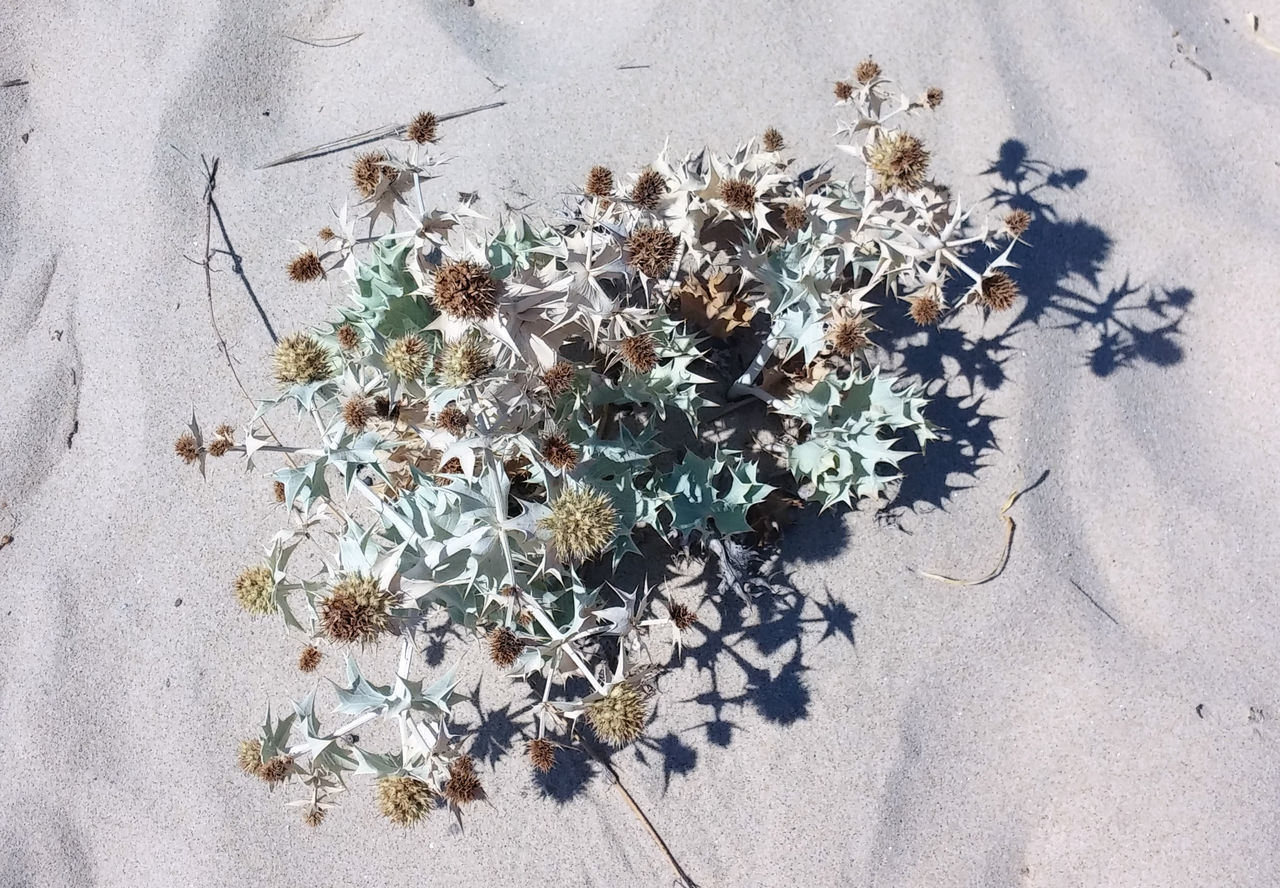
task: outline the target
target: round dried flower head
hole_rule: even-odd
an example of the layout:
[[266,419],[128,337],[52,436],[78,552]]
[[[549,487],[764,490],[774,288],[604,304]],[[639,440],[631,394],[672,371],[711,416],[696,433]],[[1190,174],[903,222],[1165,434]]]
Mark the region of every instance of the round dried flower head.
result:
[[542,443],[542,454],[549,464],[558,469],[571,470],[576,466],[578,457],[576,448],[563,435],[555,434],[545,438]]
[[336,339],[338,344],[343,350],[348,351],[356,349],[360,343],[360,336],[356,329],[350,324],[342,324],[336,332]]
[[456,319],[471,321],[481,321],[493,316],[497,308],[498,283],[492,278],[489,267],[470,260],[443,263],[436,272],[432,300],[436,308]]
[[856,352],[866,348],[869,344],[867,325],[860,316],[852,319],[846,319],[837,324],[831,334],[831,339],[833,350],[842,357],[849,358]]
[[941,316],[942,306],[939,300],[930,293],[909,298],[909,315],[919,326],[928,326],[936,324]]
[[435,143],[438,138],[438,117],[433,113],[424,111],[416,115],[407,129],[408,138],[418,144]]
[[944,96],[943,90],[937,87],[932,87],[927,90],[925,97],[925,103],[931,109],[935,109],[942,103]]
[[325,242],[338,239],[338,235],[331,226],[324,226],[319,231],[317,235],[320,240]]
[[836,81],[834,88],[834,94],[839,101],[846,101],[853,95],[853,85],[845,81]]
[[925,182],[930,162],[930,155],[918,138],[903,132],[893,132],[882,137],[869,149],[868,165],[876,175],[878,187],[882,190],[898,188],[910,191],[918,190]]
[[447,386],[460,387],[473,383],[493,369],[493,357],[487,345],[476,336],[467,336],[462,339],[446,344],[436,362],[436,371]]
[[746,213],[753,210],[756,200],[756,190],[753,184],[741,179],[729,179],[722,182],[720,188],[721,199],[733,210]]
[[562,557],[581,561],[599,555],[612,539],[617,528],[617,513],[607,496],[588,487],[566,489],[551,505],[551,512],[539,525],[550,531],[552,546]]
[[1032,221],[1032,217],[1028,211],[1021,209],[1017,209],[1005,216],[1003,223],[1006,231],[1013,237],[1021,237],[1028,229]]
[[532,766],[540,772],[545,774],[551,771],[555,763],[555,745],[547,740],[539,738],[528,741],[527,752]]
[[309,334],[300,332],[287,336],[277,344],[273,357],[274,372],[277,380],[281,385],[304,384],[321,381],[332,376],[334,371],[331,354],[319,341]]
[[585,193],[590,196],[601,198],[607,197],[612,194],[614,185],[613,173],[608,167],[597,165],[592,167],[587,175]]
[[284,503],[286,492],[284,483],[279,481],[274,481],[272,486],[273,498],[277,503]]
[[303,815],[303,822],[308,826],[314,828],[319,826],[323,821],[327,813],[327,809],[317,806],[309,806]]
[[678,631],[685,631],[695,624],[697,620],[696,614],[692,609],[680,602],[673,602],[668,605],[669,615],[672,622]]
[[237,763],[242,772],[251,776],[257,776],[262,766],[261,753],[261,742],[256,739],[240,741],[237,754]]
[[322,659],[322,654],[320,650],[312,644],[304,648],[299,657],[298,663],[298,667],[300,671],[308,673],[315,671],[318,667]]
[[234,590],[237,601],[244,610],[254,615],[266,615],[275,612],[273,597],[275,586],[272,570],[268,565],[261,564],[246,568],[237,577],[234,584]]
[[517,614],[516,621],[521,627],[527,629],[532,624],[533,616],[531,612],[527,610],[522,610]]
[[430,788],[427,784],[408,776],[388,776],[378,779],[376,787],[376,796],[380,813],[394,824],[407,827],[416,824],[428,815],[434,806],[434,799]]
[[633,230],[627,239],[625,246],[625,262],[651,278],[664,278],[669,274],[676,254],[678,243],[677,237],[664,228],[651,226],[640,226]]
[[622,359],[627,366],[638,373],[648,373],[657,365],[657,355],[655,342],[649,334],[641,334],[623,339],[619,348]]
[[287,755],[278,755],[263,763],[255,774],[262,780],[272,786],[285,782],[294,771],[294,761],[292,757]]
[[762,138],[762,146],[766,152],[777,152],[784,149],[785,143],[782,135],[775,127],[768,127],[764,132]]
[[855,79],[861,84],[865,85],[870,83],[882,74],[882,68],[875,62],[869,58],[859,63],[855,70]]
[[363,430],[366,424],[374,416],[374,409],[370,399],[358,396],[348,399],[344,404],[342,410],[343,419],[346,425],[353,430],[358,431]]
[[227,452],[234,446],[234,440],[224,437],[217,437],[210,442],[207,448],[208,453],[215,458],[223,456]]
[[436,420],[438,426],[456,437],[460,437],[465,433],[468,423],[467,414],[455,406],[451,404],[440,410]]
[[482,786],[475,772],[473,759],[468,755],[462,755],[450,762],[449,775],[443,787],[443,795],[449,801],[458,805],[470,803],[482,797]]
[[572,387],[576,374],[574,367],[566,362],[558,362],[543,374],[541,378],[543,383],[553,398],[557,397],[566,392]]
[[352,178],[357,191],[364,197],[368,198],[375,194],[383,177],[394,178],[395,170],[385,164],[387,158],[385,154],[378,151],[359,154],[352,167]]
[[524,651],[524,645],[510,628],[500,627],[489,633],[487,638],[490,657],[495,664],[502,668],[509,668]]
[[1016,283],[1004,271],[997,271],[984,278],[979,288],[977,299],[979,304],[993,311],[1006,311],[1012,307],[1020,294]]
[[385,365],[402,379],[411,380],[419,380],[429,365],[430,353],[426,341],[416,334],[408,334],[394,340],[387,348],[384,358]]
[[321,624],[326,635],[337,642],[368,644],[390,629],[390,610],[397,600],[389,591],[382,589],[374,578],[358,574],[349,574],[338,581],[320,605]]
[[646,705],[639,691],[630,684],[624,682],[616,685],[603,697],[588,704],[586,708],[587,721],[598,738],[616,748],[623,746],[635,740],[642,734],[647,714]]
[[790,230],[798,230],[804,227],[807,222],[807,214],[805,208],[802,204],[794,203],[788,203],[784,209],[783,214],[783,221],[786,227]]
[[324,268],[318,255],[313,250],[307,250],[291,259],[287,266],[288,276],[295,282],[308,282],[320,279],[324,274]]
[[666,182],[662,175],[651,168],[646,168],[640,174],[632,188],[630,194],[631,201],[642,208],[648,210],[655,210],[667,190]]
[[194,436],[190,433],[184,433],[175,441],[174,448],[175,452],[188,464],[193,463],[199,459],[200,453],[200,449]]

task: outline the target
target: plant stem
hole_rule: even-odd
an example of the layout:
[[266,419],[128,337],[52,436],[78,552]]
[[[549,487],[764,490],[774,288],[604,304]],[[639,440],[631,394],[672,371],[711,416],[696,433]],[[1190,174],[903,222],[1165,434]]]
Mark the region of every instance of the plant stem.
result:
[[746,393],[755,393],[751,390],[757,378],[772,355],[778,343],[777,337],[770,333],[766,338],[757,354],[748,368],[731,386],[728,394],[731,399],[735,399]]

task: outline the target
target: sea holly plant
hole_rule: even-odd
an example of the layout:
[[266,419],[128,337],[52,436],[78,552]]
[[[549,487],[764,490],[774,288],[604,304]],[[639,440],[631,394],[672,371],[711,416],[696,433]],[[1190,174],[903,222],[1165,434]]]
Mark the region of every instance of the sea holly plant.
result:
[[[240,744],[240,768],[274,787],[291,789],[308,824],[317,825],[350,783],[372,777],[378,809],[395,825],[413,825],[444,803],[456,813],[484,795],[463,731],[452,719],[461,694],[457,664],[433,672],[423,652],[430,640],[457,632],[531,696],[524,746],[532,767],[548,773],[566,749],[582,741],[621,747],[643,736],[664,654],[696,620],[700,602],[673,600],[647,579],[624,581],[626,563],[697,549],[720,561],[721,581],[707,596],[768,594],[769,576],[759,552],[779,499],[811,501],[820,509],[885,498],[935,435],[923,390],[896,378],[877,362],[876,317],[903,310],[922,327],[960,310],[1003,311],[1018,299],[1010,255],[1028,219],[981,219],[929,178],[930,154],[904,124],[942,101],[941,91],[906,97],[866,61],[837,89],[839,148],[854,159],[852,175],[837,174],[835,164],[800,167],[774,128],[730,153],[662,154],[628,176],[594,166],[566,213],[550,221],[516,215],[490,222],[468,200],[446,210],[425,205],[422,182],[438,174],[436,118],[419,114],[397,145],[358,155],[351,170],[355,196],[286,269],[293,281],[327,283],[340,300],[327,323],[281,338],[271,359],[277,390],[261,398],[241,431],[221,425],[207,438],[196,419],[175,444],[178,455],[205,471],[207,458],[241,453],[252,470],[270,471],[284,527],[231,585],[249,616],[276,620],[308,637],[298,668],[310,674],[328,653],[346,660],[323,716],[313,689],[284,710],[269,710],[257,736]],[[311,440],[282,442],[268,424],[280,411],[300,418]],[[368,675],[357,663],[391,645],[398,649],[394,672]],[[772,428],[775,447],[750,447],[731,419],[749,415],[753,431]],[[374,722],[390,725],[391,745],[376,746],[353,733]]]

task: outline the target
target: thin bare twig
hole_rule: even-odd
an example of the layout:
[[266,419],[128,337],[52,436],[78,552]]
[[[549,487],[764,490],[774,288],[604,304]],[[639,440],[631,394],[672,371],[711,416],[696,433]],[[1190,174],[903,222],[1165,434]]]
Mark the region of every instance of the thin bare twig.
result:
[[[207,178],[205,194],[206,207],[211,218],[207,219],[207,229],[210,227],[212,218],[217,221],[225,250],[213,250],[209,241],[209,231],[207,230],[205,266],[207,278],[209,276],[211,259],[215,252],[222,252],[231,259],[233,272],[240,278],[268,333],[274,343],[278,343],[279,339],[257,296],[244,272],[241,258],[232,245],[221,213],[213,194],[216,184],[216,177],[219,161],[216,157],[210,162],[202,154],[201,159],[204,165]],[[210,310],[212,314],[211,282],[210,284]],[[225,352],[225,340],[222,344]]]
[[[386,138],[402,134],[411,124],[392,124],[392,125],[370,130],[351,136],[307,148],[290,154],[255,168],[260,170],[322,156],[356,147]],[[440,115],[436,119],[441,122],[500,107],[507,103],[501,101]]]
[[623,65],[617,66],[617,70],[627,70],[646,69],[652,66],[648,64],[636,64],[632,65]]
[[0,82],[0,88],[6,88],[26,85],[30,82],[25,79],[13,79]]
[[282,33],[284,38],[306,45],[321,48],[330,48],[343,46],[362,36],[363,32],[357,32],[353,34],[332,37],[310,38],[304,38]]
[[1120,625],[1116,618],[1112,615],[1082,587],[1073,579],[1068,580],[1090,603],[1113,623],[1118,626]]

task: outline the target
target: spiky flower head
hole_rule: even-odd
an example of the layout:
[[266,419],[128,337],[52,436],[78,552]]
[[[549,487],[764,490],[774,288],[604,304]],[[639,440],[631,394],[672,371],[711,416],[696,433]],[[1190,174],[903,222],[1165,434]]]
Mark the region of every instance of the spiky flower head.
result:
[[607,496],[589,487],[565,489],[551,505],[551,513],[539,523],[551,533],[553,547],[563,557],[581,561],[599,555],[612,539],[617,528],[618,514]]
[[935,109],[942,103],[944,96],[943,89],[936,87],[932,87],[927,90],[925,97],[925,103],[931,109]]
[[382,152],[375,151],[359,154],[352,166],[352,180],[357,190],[363,197],[368,198],[374,195],[384,176],[392,179],[395,175],[395,169],[386,165],[387,156]]
[[516,617],[516,622],[523,628],[527,628],[532,624],[533,618],[531,611],[527,610],[521,610]]
[[542,773],[549,773],[555,765],[555,745],[547,740],[540,738],[528,741],[527,752],[532,766]]
[[273,597],[275,586],[273,573],[269,565],[261,564],[246,568],[237,577],[234,584],[234,590],[237,601],[244,610],[254,615],[266,615],[275,612]]
[[859,316],[851,319],[844,319],[837,324],[830,334],[833,350],[839,355],[848,359],[852,354],[865,348],[869,345],[867,326],[864,320]]
[[319,826],[324,819],[327,813],[327,809],[316,805],[308,807],[303,815],[303,822],[308,826],[314,828]]
[[941,316],[942,310],[942,305],[935,295],[928,293],[909,298],[909,315],[920,326],[928,326],[936,324]]
[[599,198],[605,198],[612,194],[614,186],[613,172],[608,168],[601,165],[596,165],[591,168],[587,176],[585,191],[587,195]]
[[295,282],[308,282],[320,279],[324,274],[324,269],[320,259],[313,250],[307,250],[291,259],[287,266],[288,276]]
[[292,757],[287,755],[278,755],[263,763],[256,773],[259,778],[273,787],[286,781],[294,771],[294,761]]
[[909,191],[918,190],[925,182],[930,162],[930,155],[918,138],[905,132],[893,132],[883,136],[869,148],[868,165],[876,175],[878,187],[882,190],[899,188]]
[[349,399],[343,404],[342,411],[343,420],[348,427],[356,431],[363,430],[368,421],[374,416],[374,410],[372,402],[367,398],[360,396],[356,396]]
[[433,113],[424,111],[416,115],[408,127],[406,134],[408,138],[418,144],[435,143],[438,138],[438,117]]
[[576,374],[574,367],[570,364],[563,362],[557,362],[542,375],[542,382],[553,398],[558,397],[572,387]]
[[610,689],[606,695],[588,704],[586,708],[587,721],[598,738],[616,748],[632,742],[642,734],[647,715],[647,708],[643,697],[635,687],[626,682],[621,682]]
[[334,371],[331,353],[315,338],[304,331],[284,337],[277,345],[273,357],[274,373],[279,384],[284,385],[315,383],[331,377]]
[[342,324],[336,332],[336,339],[339,347],[346,351],[351,351],[357,348],[360,343],[360,337],[358,331],[350,324]]
[[672,622],[678,631],[684,631],[688,629],[697,622],[697,617],[695,612],[685,604],[678,602],[671,602],[668,606],[669,615]]
[[775,128],[771,126],[764,131],[762,138],[762,146],[766,152],[777,152],[783,150],[785,146],[785,142],[781,133]]
[[667,190],[666,181],[660,173],[650,168],[646,168],[640,174],[630,193],[630,200],[641,208],[648,210],[654,210]]
[[983,278],[978,290],[977,300],[979,304],[993,311],[1006,311],[1012,307],[1020,294],[1017,285],[1009,275],[1002,271],[997,271]]
[[474,382],[492,370],[494,365],[492,353],[486,344],[477,336],[466,336],[461,339],[447,344],[437,359],[436,371],[447,386],[460,387]]
[[677,250],[678,238],[665,228],[652,226],[640,226],[633,230],[627,239],[625,246],[625,260],[627,264],[637,269],[650,278],[662,278],[668,275]]
[[807,213],[804,206],[798,203],[788,203],[784,209],[783,214],[783,221],[785,226],[790,230],[798,230],[804,227],[807,222]]
[[319,230],[317,237],[322,241],[326,242],[338,239],[338,235],[331,226],[326,225]]
[[335,584],[327,597],[321,602],[320,614],[323,630],[333,640],[346,643],[371,643],[390,628],[390,609],[396,602],[396,596],[381,588],[374,578],[357,573],[346,575]]
[[394,824],[405,827],[412,826],[428,816],[434,806],[434,798],[430,787],[425,783],[409,776],[388,776],[378,779],[376,787],[376,796],[380,813]]
[[200,449],[194,436],[190,432],[182,434],[175,442],[174,447],[176,454],[180,457],[188,464],[193,463],[199,459],[200,453]]
[[468,755],[461,755],[450,762],[449,775],[443,787],[443,795],[449,801],[458,805],[467,804],[481,798],[483,794],[482,786],[476,774],[472,757]]
[[861,84],[865,85],[870,83],[882,73],[881,67],[875,62],[869,58],[859,63],[855,70],[855,79]]
[[303,672],[308,673],[315,671],[318,667],[322,659],[322,654],[320,650],[312,644],[304,648],[299,657],[298,664],[299,670]]
[[441,410],[437,416],[437,425],[456,437],[460,437],[465,433],[468,423],[467,413],[451,404]]
[[261,758],[261,743],[258,739],[242,740],[238,746],[237,761],[240,770],[245,774],[256,777],[263,764]]
[[509,668],[523,652],[525,646],[514,633],[508,627],[499,627],[489,633],[487,638],[490,657],[495,664],[502,668]]
[[496,310],[499,285],[492,277],[489,267],[470,260],[461,260],[442,264],[436,272],[432,299],[436,308],[454,318],[469,321],[480,321],[492,317]]
[[1023,209],[1017,209],[1006,215],[1003,221],[1005,230],[1013,237],[1021,237],[1028,229],[1032,221],[1032,218],[1029,212]]
[[650,334],[640,334],[623,339],[620,345],[619,350],[622,359],[627,366],[639,374],[648,373],[657,365],[657,354],[655,342]]
[[721,183],[720,190],[721,199],[733,210],[744,213],[753,211],[756,200],[756,190],[754,185],[747,181],[735,178],[726,180]]
[[541,451],[543,456],[550,465],[558,469],[572,470],[576,465],[578,457],[577,450],[562,434],[552,434],[543,439]]
[[215,428],[215,436],[209,444],[207,449],[210,455],[216,458],[225,455],[234,445],[234,428],[224,422]]
[[834,94],[839,101],[846,101],[853,95],[853,85],[845,81],[837,81],[834,86]]
[[419,380],[427,368],[431,355],[426,341],[416,334],[407,334],[392,341],[385,351],[384,360],[386,367],[403,379],[410,380]]
[[284,503],[285,499],[286,491],[284,483],[280,481],[273,481],[273,498],[278,503]]

